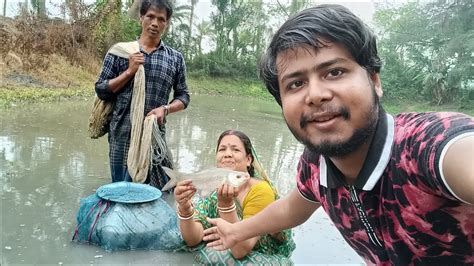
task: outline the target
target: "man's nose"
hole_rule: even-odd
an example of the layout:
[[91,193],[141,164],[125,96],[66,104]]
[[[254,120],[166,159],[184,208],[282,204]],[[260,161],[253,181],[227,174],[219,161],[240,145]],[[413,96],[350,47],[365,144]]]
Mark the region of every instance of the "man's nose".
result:
[[305,103],[309,105],[314,105],[319,106],[326,102],[330,101],[333,97],[333,92],[326,82],[319,80],[319,78],[315,77],[314,78],[310,78],[308,82],[307,91],[305,98]]
[[151,26],[158,27],[158,23],[159,19],[157,18],[155,18],[151,20]]

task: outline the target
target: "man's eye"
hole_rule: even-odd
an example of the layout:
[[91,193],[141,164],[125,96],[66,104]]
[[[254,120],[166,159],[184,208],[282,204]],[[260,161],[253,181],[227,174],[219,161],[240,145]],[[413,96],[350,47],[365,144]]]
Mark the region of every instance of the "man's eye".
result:
[[327,74],[326,76],[329,80],[330,79],[336,78],[344,74],[344,71],[340,69],[332,69],[334,70],[330,70]]
[[303,86],[304,82],[302,81],[296,81],[294,82],[293,82],[288,85],[288,89],[293,90],[291,89],[296,89],[302,86]]

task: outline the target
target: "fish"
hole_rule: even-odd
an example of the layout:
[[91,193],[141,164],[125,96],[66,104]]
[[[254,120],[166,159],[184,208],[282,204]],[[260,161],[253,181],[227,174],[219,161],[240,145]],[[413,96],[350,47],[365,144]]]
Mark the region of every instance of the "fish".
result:
[[166,167],[162,167],[163,169],[170,179],[164,186],[162,189],[162,192],[168,190],[176,186],[178,182],[189,179],[192,180],[192,184],[197,190],[199,195],[205,196],[225,183],[238,188],[243,184],[250,179],[250,175],[246,172],[235,171],[230,169],[213,167],[198,172],[192,173],[183,173]]

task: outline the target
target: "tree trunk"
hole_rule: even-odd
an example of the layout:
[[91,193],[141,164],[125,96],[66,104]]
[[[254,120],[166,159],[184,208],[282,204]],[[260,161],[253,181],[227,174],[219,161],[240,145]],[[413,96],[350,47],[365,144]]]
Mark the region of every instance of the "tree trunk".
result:
[[194,11],[195,5],[197,1],[191,1],[191,9],[189,21],[189,30],[187,38],[186,52],[185,57],[189,60],[191,60],[190,52],[191,42],[192,31],[193,21]]

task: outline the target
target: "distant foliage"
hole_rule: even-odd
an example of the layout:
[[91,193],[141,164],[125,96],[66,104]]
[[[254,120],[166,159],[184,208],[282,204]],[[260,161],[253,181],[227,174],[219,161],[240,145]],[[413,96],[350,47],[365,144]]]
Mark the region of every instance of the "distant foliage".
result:
[[410,2],[398,7],[382,7],[375,13],[375,22],[379,31],[379,49],[384,62],[382,77],[385,94],[389,97],[400,99],[419,99],[428,100],[436,105],[455,102],[463,104],[474,99],[469,99],[474,90],[474,69],[472,64],[474,52],[474,10],[472,1],[451,1],[439,0],[432,2]]
[[[379,42],[379,51],[384,63],[382,71],[382,81],[385,95],[388,99],[429,101],[435,104],[453,103],[462,106],[474,105],[474,68],[473,64],[474,46],[474,14],[473,1],[463,1],[447,0],[395,2],[381,0],[378,4],[374,18],[375,28]],[[276,28],[291,15],[313,3],[309,0],[274,1],[252,0],[211,0],[212,12],[209,21],[204,21],[195,14],[195,7],[199,0],[192,0],[179,5],[173,0],[174,12],[167,31],[163,36],[164,42],[183,53],[189,74],[196,76],[227,77],[257,79],[257,64]],[[61,0],[61,7],[64,13],[62,18],[49,18],[43,1],[36,0],[32,12],[23,11],[13,22],[13,29],[8,21],[0,23],[0,36],[2,40],[1,56],[11,51],[20,56],[27,68],[48,68],[47,54],[56,53],[67,56],[73,63],[86,64],[91,58],[100,61],[111,45],[117,42],[135,40],[141,33],[140,24],[126,14],[133,0],[98,0],[88,5],[80,0]]]
[[117,42],[130,41],[136,39],[140,34],[141,29],[139,23],[128,16],[121,0],[97,0],[93,8],[93,16],[96,23],[93,29],[94,42],[96,43],[97,50],[100,55],[104,56],[110,47]]

